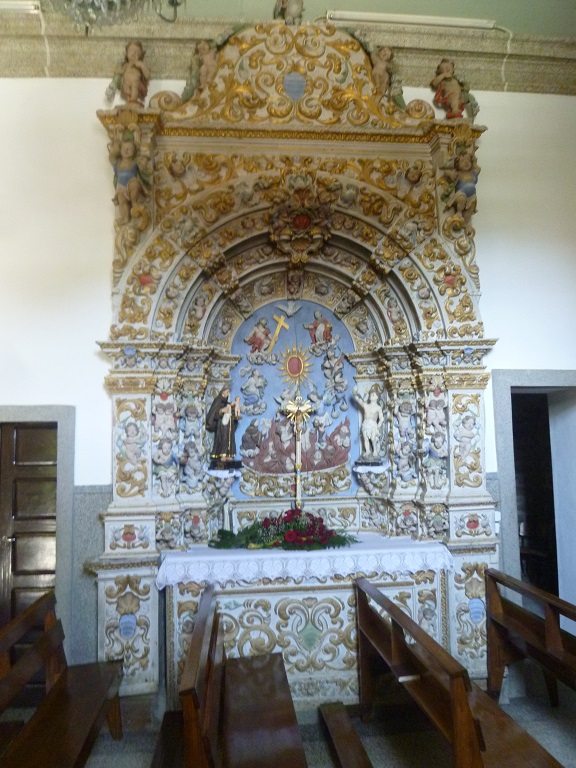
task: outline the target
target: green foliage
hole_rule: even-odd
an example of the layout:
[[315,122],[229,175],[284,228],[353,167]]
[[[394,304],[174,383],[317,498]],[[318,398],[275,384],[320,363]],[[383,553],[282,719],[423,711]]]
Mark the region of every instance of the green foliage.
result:
[[219,530],[217,538],[209,543],[212,547],[225,549],[238,548],[248,548],[252,549],[267,548],[278,548],[288,550],[309,550],[333,548],[347,546],[357,541],[353,536],[327,528],[321,517],[306,513],[299,509],[291,509],[276,517],[267,517],[256,522],[235,534],[225,530]]

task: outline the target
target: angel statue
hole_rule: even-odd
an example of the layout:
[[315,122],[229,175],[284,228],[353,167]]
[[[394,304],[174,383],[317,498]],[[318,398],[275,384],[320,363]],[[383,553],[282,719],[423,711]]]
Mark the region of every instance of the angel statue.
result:
[[453,61],[444,57],[437,66],[435,76],[429,85],[435,89],[434,103],[445,109],[447,118],[462,118],[466,108],[473,119],[479,113],[479,106],[473,95],[469,92],[469,88],[466,82],[455,75],[455,66]]
[[287,25],[300,25],[302,21],[303,7],[303,0],[276,0],[276,4],[274,10],[274,19],[282,18]]
[[117,67],[113,78],[106,90],[106,99],[110,102],[114,101],[115,94],[119,90],[122,97],[128,103],[142,106],[148,90],[148,85],[151,75],[150,70],[144,61],[145,55],[144,47],[140,41],[132,40],[125,47],[125,58]]
[[398,75],[397,69],[393,60],[394,56],[392,49],[386,46],[382,46],[370,50],[370,57],[372,65],[372,76],[377,95],[380,101],[391,101],[401,109],[405,109],[406,105],[403,96],[402,83]]
[[217,72],[217,50],[215,45],[211,41],[203,39],[198,41],[195,45],[191,60],[187,81],[182,96],[182,101],[185,102],[191,99],[197,93],[208,87],[215,77]]

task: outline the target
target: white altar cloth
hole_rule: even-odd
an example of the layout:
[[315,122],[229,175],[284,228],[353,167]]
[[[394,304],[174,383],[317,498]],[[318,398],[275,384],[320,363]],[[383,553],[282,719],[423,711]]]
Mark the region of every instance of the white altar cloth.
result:
[[216,549],[201,544],[188,551],[168,551],[163,555],[156,582],[158,589],[190,582],[201,583],[213,583],[223,590],[228,586],[244,586],[269,582],[279,579],[290,579],[294,584],[309,583],[322,584],[338,575],[386,573],[400,576],[425,570],[442,571],[453,571],[453,557],[447,547],[439,542],[419,541],[403,538],[388,538],[378,534],[358,534],[359,542],[344,548],[298,552],[273,549]]

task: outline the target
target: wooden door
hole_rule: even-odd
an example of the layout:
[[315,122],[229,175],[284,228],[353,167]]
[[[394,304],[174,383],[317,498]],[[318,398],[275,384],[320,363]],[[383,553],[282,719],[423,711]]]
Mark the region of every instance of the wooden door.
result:
[[57,476],[57,423],[14,422],[0,424],[0,625],[6,623],[14,615],[20,612],[45,591],[55,586],[56,568],[56,498]]

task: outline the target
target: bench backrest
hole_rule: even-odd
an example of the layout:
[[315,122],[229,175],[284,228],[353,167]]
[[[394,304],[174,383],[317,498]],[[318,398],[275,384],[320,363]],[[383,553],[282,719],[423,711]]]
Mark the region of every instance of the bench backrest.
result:
[[576,606],[554,595],[495,569],[487,569],[485,574],[487,591],[487,610],[494,615],[509,609],[512,605],[516,608],[521,608],[522,614],[529,621],[531,626],[530,618],[536,614],[524,607],[512,602],[504,597],[498,586],[504,587],[538,604],[545,615],[545,624],[547,628],[547,633],[558,640],[563,636],[568,642],[575,637],[559,628],[559,617],[563,616],[576,622]]
[[[530,655],[530,649],[535,649],[540,662],[552,669],[559,679],[573,687],[576,676],[576,637],[560,627],[560,620],[562,616],[576,622],[576,607],[556,596],[495,569],[487,569],[485,574],[486,586],[486,604],[488,631],[488,642],[489,680],[490,680],[490,663],[496,663],[499,653],[497,646],[504,638],[529,652],[525,655]],[[531,603],[537,607],[535,611],[512,600],[503,594],[502,588],[529,599]]]
[[[63,645],[64,633],[61,621],[56,618],[55,609],[56,604],[55,593],[51,590],[39,598],[21,613],[16,616],[6,625],[0,629],[0,713],[5,710],[28,683],[43,669],[47,692],[52,687],[66,666],[66,659]],[[43,631],[23,652],[16,654],[13,649],[17,646],[24,648],[27,634],[39,626],[43,627]]]
[[225,659],[222,634],[219,630],[220,620],[217,610],[213,584],[205,588],[200,599],[187,655],[185,661],[179,689],[184,721],[184,768],[216,768],[219,764],[219,738],[223,685],[224,663]]
[[[483,764],[481,753],[484,745],[480,726],[472,714],[468,697],[472,688],[467,670],[402,610],[365,579],[355,580],[359,657],[376,654],[382,658],[395,676],[408,690],[411,695],[443,734],[452,746],[455,765],[465,765],[471,768],[482,768]],[[359,663],[361,702],[362,700],[363,674],[367,667],[364,663]]]

